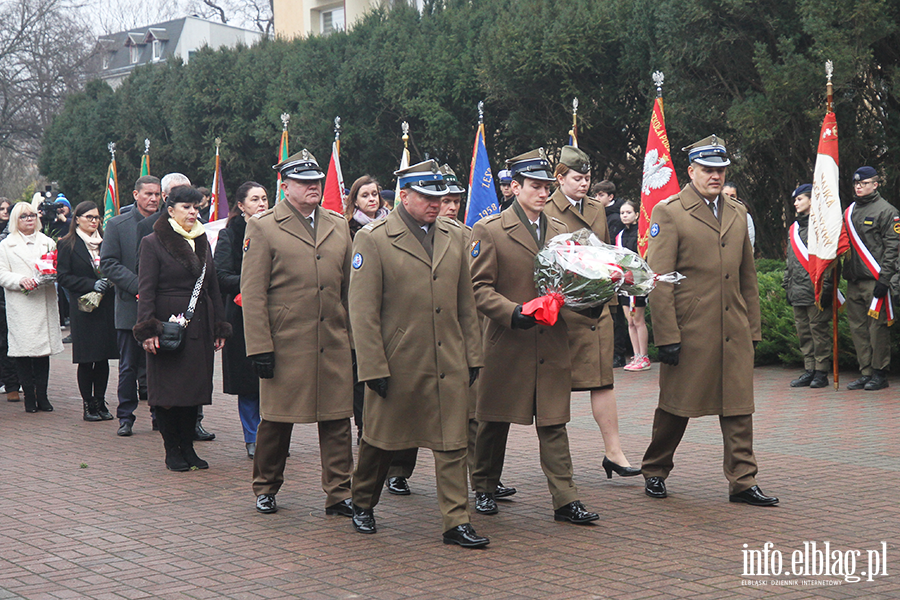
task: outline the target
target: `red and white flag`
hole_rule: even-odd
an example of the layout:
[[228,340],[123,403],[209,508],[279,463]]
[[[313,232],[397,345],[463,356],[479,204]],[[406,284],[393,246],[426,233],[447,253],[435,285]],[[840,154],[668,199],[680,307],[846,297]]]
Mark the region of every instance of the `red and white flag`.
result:
[[641,256],[646,256],[652,211],[657,203],[679,193],[680,189],[672,162],[670,146],[666,131],[663,108],[663,102],[661,96],[655,99],[649,130],[644,162],[641,195],[641,202],[638,227],[638,250]]
[[326,177],[322,203],[322,207],[330,209],[339,213],[343,213],[343,198],[344,182],[341,169],[339,157],[339,141],[333,142],[333,149]]
[[820,297],[824,273],[836,258],[849,248],[845,238],[841,244],[842,222],[842,213],[839,195],[839,181],[838,130],[834,112],[828,112],[825,116],[821,129],[814,172],[807,245],[809,258],[809,272],[814,286],[816,303],[820,305]]

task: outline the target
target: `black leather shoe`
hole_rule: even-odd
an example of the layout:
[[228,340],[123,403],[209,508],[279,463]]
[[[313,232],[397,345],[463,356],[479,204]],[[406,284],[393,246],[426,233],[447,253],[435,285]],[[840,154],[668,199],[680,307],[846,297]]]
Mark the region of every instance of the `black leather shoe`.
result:
[[126,437],[132,436],[133,432],[133,426],[130,421],[126,421],[121,423],[117,431],[117,436]]
[[209,432],[204,429],[202,425],[198,422],[195,427],[194,434],[194,441],[211,441],[215,439],[215,434]]
[[613,368],[620,368],[626,366],[626,360],[624,356],[616,354],[613,361]]
[[582,524],[591,522],[599,519],[599,514],[588,511],[581,502],[576,500],[554,511],[554,519],[557,521],[568,521],[577,524]]
[[389,477],[387,484],[388,492],[395,495],[410,495],[411,492],[405,477],[399,476]]
[[645,484],[645,493],[649,496],[655,498],[667,498],[667,491],[663,478],[655,476],[646,479]]
[[478,513],[487,515],[496,514],[500,511],[494,499],[494,494],[475,492],[475,509]]
[[778,497],[772,497],[764,495],[758,486],[754,485],[746,490],[729,496],[729,502],[741,502],[756,506],[771,506],[779,503]]
[[351,499],[347,499],[325,508],[326,515],[333,515],[349,517],[353,517],[353,511]]
[[889,387],[889,383],[882,373],[876,371],[872,376],[869,382],[865,383],[864,389],[867,391],[873,391],[883,389]]
[[872,378],[872,376],[864,375],[859,378],[853,381],[847,385],[847,390],[861,390],[865,388]]
[[815,372],[812,370],[805,370],[798,378],[791,381],[789,386],[793,388],[801,387],[805,387],[810,385],[814,378]]
[[363,534],[374,534],[377,530],[373,509],[363,509],[355,505],[352,505],[352,523],[356,531]]
[[822,371],[816,370],[813,380],[810,383],[809,387],[815,389],[827,387],[829,383],[826,371]]
[[256,510],[261,513],[268,514],[278,512],[275,496],[274,494],[262,494],[257,496],[256,505]]
[[628,467],[621,466],[611,461],[605,456],[602,462],[602,466],[606,472],[608,480],[612,478],[612,471],[622,477],[630,477],[639,475],[641,473],[641,469],[628,466]]
[[443,544],[456,544],[465,548],[479,548],[487,546],[490,541],[488,538],[477,535],[477,534],[469,522],[451,529],[443,533]]
[[517,489],[513,487],[506,487],[501,484],[503,483],[499,483],[494,494],[494,499],[500,499],[509,497],[514,495],[517,493]]

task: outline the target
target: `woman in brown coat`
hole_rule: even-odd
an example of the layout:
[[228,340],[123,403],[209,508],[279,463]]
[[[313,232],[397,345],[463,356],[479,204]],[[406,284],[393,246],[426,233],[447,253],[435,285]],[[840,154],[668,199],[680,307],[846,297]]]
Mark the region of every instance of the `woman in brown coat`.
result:
[[[158,219],[153,227],[153,233],[143,239],[140,250],[139,290],[137,323],[133,329],[135,337],[148,354],[147,369],[149,405],[156,408],[156,417],[164,442],[167,469],[177,471],[208,468],[208,463],[197,456],[192,446],[198,406],[211,403],[214,352],[222,348],[232,329],[226,321],[211,251],[204,229],[198,219],[201,194],[188,185],[173,188],[166,201],[168,216]],[[176,351],[160,350],[159,339],[163,322],[186,313],[194,287],[202,274],[202,285],[193,315],[185,329],[183,345]]]

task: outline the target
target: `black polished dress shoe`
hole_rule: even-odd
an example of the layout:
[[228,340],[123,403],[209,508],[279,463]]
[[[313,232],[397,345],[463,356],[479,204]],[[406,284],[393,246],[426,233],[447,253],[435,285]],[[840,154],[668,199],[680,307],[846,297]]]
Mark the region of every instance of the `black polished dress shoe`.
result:
[[405,477],[399,476],[389,477],[387,484],[388,492],[395,495],[410,495],[411,492]]
[[257,496],[256,503],[256,510],[261,513],[268,514],[278,512],[275,496],[274,494],[262,494]]
[[568,521],[577,524],[583,524],[598,520],[599,514],[588,511],[581,502],[576,500],[554,511],[554,519],[557,521]]
[[475,509],[478,513],[487,515],[496,514],[500,511],[499,510],[494,498],[493,494],[477,492],[475,494]]
[[755,506],[771,506],[779,503],[779,498],[764,495],[758,486],[755,485],[737,494],[729,495],[729,502],[740,502],[749,504]]
[[873,391],[883,389],[889,387],[889,382],[880,371],[875,371],[872,376],[870,380],[865,384],[864,389],[867,391]]
[[514,495],[517,493],[517,489],[513,487],[507,487],[503,486],[501,481],[498,485],[494,494],[494,499],[500,499],[509,497]]
[[825,371],[816,370],[813,380],[810,383],[809,387],[813,389],[823,388],[828,386],[828,381],[827,372]]
[[325,508],[326,515],[352,517],[353,513],[352,503],[350,499],[346,499],[344,500]]
[[868,384],[872,378],[872,377],[868,375],[864,375],[859,378],[853,381],[847,385],[847,390],[860,390],[865,389],[866,384]]
[[194,434],[194,441],[211,441],[215,439],[215,434],[205,430],[202,425],[198,422],[195,427]]
[[132,436],[133,432],[133,426],[130,421],[126,421],[121,423],[117,431],[117,436],[124,437]]
[[373,509],[363,509],[355,505],[352,505],[352,523],[356,531],[363,534],[373,534],[377,532]]
[[655,476],[646,479],[645,484],[645,493],[649,496],[655,498],[667,498],[667,491],[663,478]]
[[810,385],[814,378],[815,374],[814,370],[805,370],[798,378],[791,381],[789,386],[793,388],[801,387],[805,387]]
[[487,546],[490,541],[488,538],[477,535],[470,522],[451,529],[443,533],[443,544],[456,544],[465,548],[479,548]]
[[621,466],[611,461],[605,456],[602,462],[602,466],[606,472],[608,480],[612,478],[612,471],[622,477],[630,477],[638,475],[641,473],[641,469],[628,466]]

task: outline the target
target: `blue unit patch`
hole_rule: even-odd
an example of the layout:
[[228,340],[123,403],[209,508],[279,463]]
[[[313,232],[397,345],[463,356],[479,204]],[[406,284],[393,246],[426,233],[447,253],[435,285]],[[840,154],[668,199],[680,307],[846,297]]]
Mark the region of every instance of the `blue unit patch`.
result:
[[248,238],[244,241],[243,248],[243,252],[247,252],[249,250],[250,246],[250,238]]
[[650,231],[651,238],[652,237],[656,237],[658,234],[660,230],[659,226],[656,222],[651,226]]
[[360,252],[359,254],[358,251],[354,256],[352,260],[352,265],[354,269],[358,269],[362,266],[363,262],[363,257]]
[[471,257],[476,258],[480,253],[480,241],[476,241],[472,243]]

